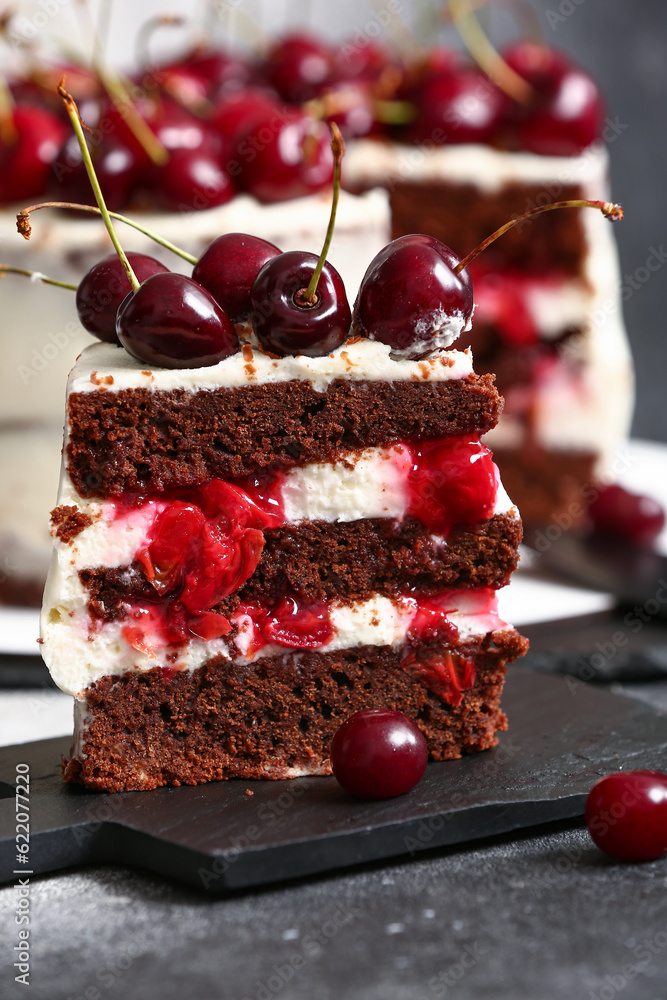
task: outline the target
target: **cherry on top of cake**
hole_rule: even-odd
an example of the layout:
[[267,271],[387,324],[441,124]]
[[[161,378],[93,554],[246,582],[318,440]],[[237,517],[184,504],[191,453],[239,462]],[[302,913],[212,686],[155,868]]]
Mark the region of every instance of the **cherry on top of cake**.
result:
[[[457,51],[438,45],[402,56],[379,43],[353,36],[336,47],[301,31],[276,40],[260,55],[245,55],[197,45],[179,60],[154,66],[147,55],[141,70],[126,79],[97,62],[91,67],[30,58],[24,76],[0,87],[0,168],[3,178],[0,205],[44,196],[93,204],[80,151],[67,132],[60,104],[54,99],[55,85],[64,72],[90,130],[89,147],[110,208],[202,210],[222,205],[244,191],[265,204],[294,199],[328,188],[334,173],[326,125],[334,119],[347,140],[367,136],[431,146],[474,143],[544,155],[575,156],[599,137],[605,111],[595,83],[563,53],[530,41],[518,42],[498,56],[501,72],[489,75]],[[524,84],[519,97],[504,85],[503,74],[511,73]]]
[[[95,264],[77,288],[77,307],[82,324],[100,340],[117,341],[141,363],[168,368],[198,368],[217,364],[241,350],[237,324],[248,320],[260,348],[273,357],[289,355],[324,356],[342,346],[351,334],[388,345],[395,358],[419,360],[449,347],[469,327],[474,304],[469,265],[487,246],[511,227],[545,211],[563,207],[596,207],[612,220],[622,218],[622,209],[612,203],[572,200],[535,208],[505,224],[462,260],[436,238],[415,234],[396,239],[376,255],[364,277],[352,312],[339,273],[326,259],[335,227],[345,141],[335,124],[331,125],[331,149],[334,166],[331,213],[325,241],[319,258],[308,252],[281,253],[273,244],[245,234],[225,234],[213,242],[199,260],[126,217],[113,213],[188,260],[194,267],[192,278],[169,271],[149,256],[125,254],[115,232],[85,139],[77,105],[61,81],[58,90],[72,124],[96,201],[117,255]],[[29,239],[31,212],[54,203],[25,208],[18,216],[19,231]]]

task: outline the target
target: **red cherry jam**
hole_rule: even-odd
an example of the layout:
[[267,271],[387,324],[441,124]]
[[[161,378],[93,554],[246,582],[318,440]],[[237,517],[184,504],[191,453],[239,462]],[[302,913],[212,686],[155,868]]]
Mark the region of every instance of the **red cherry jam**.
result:
[[[251,576],[259,562],[264,542],[263,529],[281,524],[285,517],[272,489],[267,496],[263,482],[258,479],[245,481],[244,487],[217,480],[186,490],[171,491],[154,502],[155,515],[145,544],[136,555],[155,594],[155,600],[132,603],[123,633],[128,643],[146,653],[156,645],[182,645],[195,635],[208,640],[227,634],[232,629],[226,617],[210,610],[236,590]],[[115,502],[115,517],[120,518],[147,504],[146,498],[137,497]]]
[[420,443],[411,448],[412,465],[408,477],[409,500],[407,513],[421,521],[429,530],[444,535],[452,525],[473,523],[492,517],[499,483],[499,475],[490,450],[475,437],[462,436]]
[[598,847],[613,858],[622,861],[649,861],[667,854],[667,774],[649,770],[638,770],[610,774],[602,778],[593,785],[587,799],[585,811],[585,819],[590,835]]

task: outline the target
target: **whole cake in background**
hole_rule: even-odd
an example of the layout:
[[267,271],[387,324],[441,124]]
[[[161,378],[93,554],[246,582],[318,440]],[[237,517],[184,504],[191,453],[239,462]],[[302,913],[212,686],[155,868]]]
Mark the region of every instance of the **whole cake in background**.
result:
[[[353,38],[335,48],[300,33],[276,41],[259,57],[200,47],[169,64],[143,66],[127,85],[131,105],[153,136],[147,151],[127,113],[126,98],[109,97],[109,78],[86,68],[30,62],[12,83],[17,128],[28,142],[37,126],[42,137],[35,170],[13,170],[12,148],[2,149],[0,230],[11,262],[73,282],[109,247],[99,221],[52,211],[36,217],[30,246],[15,235],[15,209],[44,197],[91,202],[86,175],[54,94],[63,69],[93,132],[89,143],[112,209],[129,211],[197,256],[209,241],[224,231],[247,230],[286,249],[319,247],[326,225],[331,164],[323,121],[336,118],[348,140],[343,197],[330,258],[342,274],[352,299],[369,259],[391,237],[410,232],[431,233],[464,255],[499,223],[535,204],[573,197],[606,197],[608,158],[600,136],[605,114],[592,81],[560,54],[522,42],[503,56],[532,89],[527,101],[514,100],[456,51],[437,47],[405,60],[375,42]],[[504,476],[529,525],[543,523],[581,501],[581,485],[603,474],[606,461],[627,434],[632,406],[632,372],[620,307],[616,249],[608,225],[594,213],[555,213],[508,235],[474,269],[477,308],[474,332],[469,333],[478,371],[494,371],[507,403],[491,439]],[[34,289],[8,278],[0,286],[5,326],[0,451],[10,457],[12,474],[0,515],[0,556],[11,571],[0,583],[0,600],[36,602],[47,564],[45,485],[55,475],[64,376],[88,340],[72,314],[66,292],[52,288]],[[175,259],[132,228],[123,232],[126,249],[157,254],[172,268]],[[29,457],[34,442],[51,458],[39,467]],[[17,518],[16,496],[32,498]],[[563,95],[579,94],[572,104]]]

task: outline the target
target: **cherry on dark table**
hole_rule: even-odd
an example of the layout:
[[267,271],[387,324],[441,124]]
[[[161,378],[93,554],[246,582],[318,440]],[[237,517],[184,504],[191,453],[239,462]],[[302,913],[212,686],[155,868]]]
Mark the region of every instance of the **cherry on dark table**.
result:
[[609,774],[597,781],[590,790],[586,803],[585,818],[590,835],[600,849],[618,861],[650,861],[667,854],[667,774],[649,770],[637,770]]
[[652,497],[632,493],[618,484],[613,484],[606,486],[601,486],[589,506],[589,516],[596,529],[644,545],[650,545],[661,532],[665,525],[665,513],[659,502]]
[[428,753],[425,737],[414,722],[402,713],[385,708],[368,708],[355,713],[340,726],[331,743],[330,756],[334,776],[345,790],[358,797],[376,799],[392,798],[407,793],[420,781],[426,768]]

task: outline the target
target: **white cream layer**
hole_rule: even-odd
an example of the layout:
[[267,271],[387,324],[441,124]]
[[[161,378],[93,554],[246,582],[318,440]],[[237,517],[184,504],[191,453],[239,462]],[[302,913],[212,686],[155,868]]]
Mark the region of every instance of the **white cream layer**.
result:
[[274,384],[294,380],[309,381],[316,391],[324,391],[333,380],[341,378],[352,381],[446,381],[459,379],[473,374],[472,359],[469,351],[440,351],[423,361],[393,360],[388,345],[354,337],[329,355],[312,358],[302,355],[272,358],[247,344],[243,350],[210,367],[186,369],[149,368],[133,358],[121,347],[100,343],[92,344],[82,352],[69,378],[67,394],[106,391],[112,392],[132,388],[168,391],[182,389],[191,392],[264,384]]
[[384,140],[369,140],[351,143],[346,154],[344,171],[345,183],[352,188],[386,186],[390,188],[398,182],[441,182],[474,186],[487,194],[497,192],[509,184],[543,184],[551,202],[560,199],[564,186],[581,184],[584,198],[604,199],[608,184],[608,154],[603,142],[593,144],[576,157],[541,156],[526,152],[510,152],[498,151],[484,145],[469,144],[434,146],[404,145]]
[[[88,615],[79,603],[74,609],[67,602],[45,606],[42,615],[43,655],[55,682],[62,690],[80,699],[85,697],[85,688],[105,676],[145,671],[160,666],[185,670],[194,670],[215,655],[231,658],[229,644],[223,639],[205,642],[195,638],[184,647],[177,649],[161,646],[159,637],[153,637],[155,644],[150,653],[134,649],[123,636],[124,623],[112,622],[91,631]],[[376,595],[368,600],[345,606],[333,602],[330,606],[333,635],[330,641],[317,648],[323,653],[361,645],[398,646],[404,641],[416,610],[412,598],[391,599]],[[460,591],[442,595],[442,608],[447,611],[446,619],[456,627],[462,640],[510,627],[498,615],[495,597],[489,599],[488,592]],[[251,657],[246,656],[250,630],[249,623],[239,615],[240,632],[235,641],[234,655],[245,663],[264,657],[281,655],[292,650],[276,645],[268,645]]]

